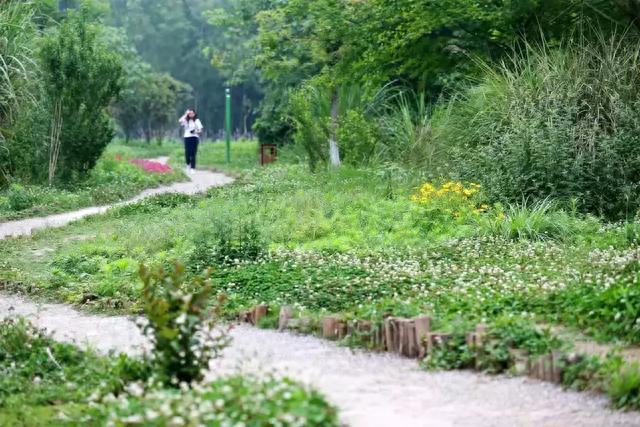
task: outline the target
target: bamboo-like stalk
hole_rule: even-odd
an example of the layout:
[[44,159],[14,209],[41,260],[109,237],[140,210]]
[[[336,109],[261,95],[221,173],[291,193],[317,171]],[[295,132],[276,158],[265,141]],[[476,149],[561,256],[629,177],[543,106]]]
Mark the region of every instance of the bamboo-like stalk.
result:
[[54,101],[51,129],[49,155],[49,168],[48,179],[49,185],[52,185],[57,167],[61,143],[60,136],[62,128],[62,104],[61,99]]

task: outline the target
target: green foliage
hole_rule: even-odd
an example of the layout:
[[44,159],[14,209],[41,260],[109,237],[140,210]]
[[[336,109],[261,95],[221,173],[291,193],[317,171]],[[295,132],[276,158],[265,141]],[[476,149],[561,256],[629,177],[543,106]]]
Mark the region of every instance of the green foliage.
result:
[[191,91],[191,87],[175,79],[168,74],[154,72],[148,64],[132,62],[126,65],[127,75],[127,82],[119,99],[115,106],[115,115],[124,134],[127,143],[131,137],[141,133],[149,143],[153,137],[161,141],[169,129],[173,130],[175,126],[175,108],[179,101],[186,97]]
[[279,325],[279,317],[280,307],[272,305],[268,307],[267,314],[259,319],[257,326],[263,329],[277,329]]
[[336,136],[341,152],[341,156],[346,163],[353,165],[365,165],[373,160],[377,145],[378,137],[378,131],[375,125],[362,112],[354,110],[348,110],[343,116],[339,118],[336,130]]
[[583,328],[594,335],[600,337],[616,336],[634,342],[640,342],[640,322],[636,319],[640,318],[640,308],[636,302],[640,296],[640,290],[637,285],[639,277],[639,267],[636,260],[632,259],[625,262],[625,268],[612,280],[605,284],[601,283],[589,283],[575,284],[564,290],[551,293],[548,297],[549,304],[561,313],[557,320]]
[[[166,105],[167,109],[153,109],[152,114],[161,120],[163,114],[172,115],[171,122],[163,126],[165,130],[174,130],[168,124],[173,124],[186,107],[197,107],[199,116],[204,124],[206,136],[215,138],[217,131],[223,128],[224,106],[224,89],[226,85],[232,86],[232,129],[243,129],[246,125],[249,129],[255,115],[253,106],[262,98],[258,80],[248,79],[242,82],[236,80],[226,81],[230,76],[211,67],[211,56],[218,46],[234,46],[232,56],[242,55],[244,42],[241,33],[229,32],[207,23],[205,12],[220,7],[231,8],[236,1],[202,0],[185,1],[181,0],[110,0],[113,12],[112,17],[114,25],[123,29],[142,61],[150,65],[153,72],[150,80],[145,80],[144,75],[139,75],[132,69],[132,76],[137,81],[124,88],[146,96],[157,106]],[[166,85],[176,81],[188,83],[193,90],[177,92],[178,99]],[[151,130],[155,137],[157,132],[152,125]],[[168,98],[173,98],[175,102],[172,106]],[[126,98],[134,94],[125,92]],[[155,87],[161,93],[153,93]]]
[[12,142],[15,135],[18,116],[26,110],[28,105],[33,101],[33,95],[37,88],[34,82],[36,75],[34,71],[34,47],[35,27],[32,22],[32,12],[30,5],[17,1],[9,1],[3,3],[0,13],[0,66],[0,185],[4,185],[11,180],[11,174],[19,167],[12,155],[18,150],[27,151],[25,147],[16,147]]
[[312,170],[325,165],[329,157],[329,140],[335,136],[339,146],[342,161],[351,165],[365,164],[371,160],[376,150],[378,126],[370,121],[378,96],[369,94],[359,86],[347,84],[334,88],[324,79],[318,79],[300,87],[290,95],[290,114],[295,127],[294,142],[303,147]]
[[516,316],[501,316],[494,319],[488,326],[487,334],[483,339],[483,344],[481,348],[470,347],[466,341],[466,333],[474,328],[471,323],[458,318],[452,322],[444,325],[444,329],[451,333],[450,337],[438,345],[423,361],[424,366],[429,369],[463,369],[473,367],[489,373],[501,373],[506,371],[514,364],[510,349],[525,350],[530,357],[546,354],[560,346],[560,341],[552,336],[548,330],[540,330],[531,320]]
[[299,384],[287,378],[276,378],[268,375],[264,378],[236,375],[217,379],[213,382],[184,393],[173,392],[169,390],[151,392],[141,396],[124,396],[117,401],[97,409],[98,417],[105,419],[105,422],[119,425],[135,420],[145,426],[165,426],[179,418],[194,424],[206,426],[233,425],[249,425],[257,427],[264,427],[276,425],[283,426],[338,427],[339,423],[336,409],[328,403],[324,397],[314,390]]
[[468,346],[465,338],[467,333],[471,328],[470,323],[458,319],[449,326],[449,333],[452,335],[438,343],[422,362],[423,366],[428,369],[435,370],[442,370],[465,369],[472,367],[475,359],[473,349]]
[[509,204],[505,209],[499,204],[477,219],[482,234],[515,240],[523,239],[532,240],[544,240],[548,239],[563,240],[571,240],[580,234],[597,231],[599,227],[599,222],[592,217],[583,218],[560,209],[557,204],[548,199],[544,199],[531,203],[524,200],[519,204]]
[[[22,102],[26,102],[30,96],[29,81],[34,78],[33,67],[33,45],[32,40],[35,34],[35,29],[31,21],[32,11],[30,7],[20,2],[11,0],[4,3],[0,11],[0,37],[3,41],[0,47],[0,143],[4,143],[10,131],[10,126],[16,112]],[[5,165],[1,165],[1,169],[5,172]]]
[[203,230],[202,234],[197,235],[194,242],[195,247],[189,258],[189,268],[195,272],[201,271],[209,267],[225,264],[232,264],[245,261],[255,261],[265,253],[266,245],[257,224],[254,219],[237,218],[227,214],[221,217],[216,217],[209,229]]
[[455,153],[455,173],[464,178],[483,182],[490,199],[515,203],[523,197],[536,201],[549,197],[562,200],[578,199],[578,206],[582,210],[617,218],[631,217],[635,214],[638,168],[637,157],[638,99],[636,91],[630,89],[637,84],[638,52],[637,42],[621,37],[603,38],[593,43],[568,43],[556,49],[528,45],[496,68],[485,64],[485,75],[479,86],[471,88],[462,97],[453,100],[447,118],[440,120],[438,133],[442,144],[449,145]]
[[[220,352],[228,343],[226,335],[222,332],[214,336],[216,321],[216,311],[220,308],[208,309],[209,300],[214,291],[207,279],[196,277],[189,283],[185,284],[184,267],[177,262],[173,272],[167,273],[159,266],[154,272],[141,264],[139,275],[143,283],[142,296],[143,307],[148,323],[144,326],[143,331],[153,344],[152,362],[157,369],[159,378],[175,386],[183,382],[188,384],[201,379],[210,359],[218,356]],[[219,296],[219,304],[224,300]]]
[[58,176],[65,182],[77,176],[84,176],[93,168],[106,146],[113,139],[114,131],[107,109],[113,99],[119,94],[122,84],[122,68],[120,58],[109,50],[98,36],[98,29],[90,24],[86,11],[82,9],[45,34],[40,49],[40,56],[46,92],[51,106],[52,128],[61,125]]
[[8,318],[0,321],[0,408],[6,409],[16,405],[50,405],[83,400],[98,390],[103,393],[119,393],[129,381],[144,380],[152,375],[150,367],[142,362],[123,355],[107,358],[90,351],[81,351],[72,345],[55,342],[43,331],[33,326],[23,318]]
[[139,418],[148,426],[164,426],[180,417],[205,425],[235,424],[243,422],[258,426],[285,425],[338,426],[337,411],[316,391],[286,378],[240,376],[222,377],[189,390],[163,389],[153,380],[159,372],[143,359],[134,359],[122,354],[118,356],[100,356],[91,351],[82,351],[72,345],[57,342],[21,318],[11,318],[0,321],[0,425],[58,426],[95,424],[100,425],[130,423],[132,419]]
[[411,92],[399,92],[395,95],[389,96],[385,103],[383,111],[379,119],[382,137],[378,150],[378,156],[390,161],[399,161],[420,168],[433,176],[437,175],[436,162],[441,156],[442,147],[438,145],[438,140],[432,135],[430,111],[424,93],[416,93]]
[[[62,212],[89,206],[101,205],[118,201],[135,196],[143,189],[169,183],[183,179],[183,175],[177,171],[165,174],[150,173],[128,162],[128,155],[120,161],[115,158],[117,148],[111,152],[105,153],[88,175],[85,180],[78,182],[67,188],[53,187],[34,185],[24,185],[15,183],[5,190],[0,190],[0,220],[8,220]],[[158,207],[178,205],[183,202],[187,203],[188,196],[180,195],[163,195],[148,201],[144,201],[136,205],[116,208],[117,212],[134,210],[139,205],[144,205],[143,209],[150,210],[152,205]]]
[[637,362],[633,364],[623,366],[618,372],[613,374],[608,387],[607,392],[610,397],[617,408],[640,408],[640,366]]

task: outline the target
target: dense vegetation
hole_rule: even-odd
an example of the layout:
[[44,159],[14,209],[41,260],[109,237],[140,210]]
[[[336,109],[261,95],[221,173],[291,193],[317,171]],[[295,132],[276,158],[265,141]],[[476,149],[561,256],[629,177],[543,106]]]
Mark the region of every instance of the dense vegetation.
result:
[[[0,241],[0,287],[80,305],[88,309],[133,313],[143,311],[175,333],[186,334],[176,322],[182,308],[196,319],[219,292],[227,296],[220,314],[230,317],[260,302],[272,309],[262,326],[273,326],[278,307],[287,305],[315,320],[331,312],[346,320],[367,319],[378,329],[387,316],[431,315],[435,329],[451,333],[453,338],[422,361],[426,369],[477,367],[493,374],[513,367],[513,348],[538,356],[585,339],[605,343],[613,350],[607,358],[583,357],[569,368],[562,379],[567,387],[607,391],[616,407],[640,407],[640,367],[625,360],[626,347],[640,344],[639,239],[640,179],[639,6],[638,0],[413,1],[286,0],[110,1],[63,2],[67,10],[37,0],[0,2],[0,220],[57,211],[124,198],[144,187],[180,178],[180,174],[148,175],[125,160],[170,155],[173,164],[181,164],[181,147],[171,141],[177,112],[193,101],[213,138],[222,121],[222,87],[233,86],[234,128],[280,146],[279,164],[256,169],[256,141],[234,142],[231,166],[224,163],[223,144],[201,145],[200,164],[238,175],[235,184],[196,196],[164,195],[109,211],[57,230],[43,230],[31,238]],[[179,392],[171,388],[143,396],[121,394],[120,406],[103,408],[116,420],[170,401],[175,412],[219,398],[220,390],[230,384],[242,413],[279,417],[276,409],[265,402],[246,408],[243,395],[273,384],[235,376],[210,387]],[[114,394],[130,379],[130,364],[143,373],[136,361],[108,359],[60,346],[74,357],[73,374],[114,378]],[[311,413],[335,423],[335,416],[318,395],[286,381],[276,387],[300,397]],[[170,340],[156,328],[156,340],[173,349],[157,352],[156,369],[183,365],[185,343]],[[138,281],[140,263],[170,269],[177,260],[185,267],[172,279]],[[493,341],[481,352],[471,351],[464,336],[479,321],[486,324]],[[41,391],[29,395],[13,367],[6,377],[22,402],[37,407]],[[170,299],[188,290],[198,302],[185,307]],[[346,344],[374,347],[369,340],[351,335]],[[197,278],[209,266],[212,289]],[[154,297],[172,301],[154,312]],[[118,132],[125,141],[107,146]],[[82,387],[68,401],[82,401]],[[27,331],[28,325],[18,324],[3,327]],[[101,373],[85,370],[88,359]],[[201,372],[185,372],[186,377],[198,379]],[[152,283],[166,285],[150,292]]]

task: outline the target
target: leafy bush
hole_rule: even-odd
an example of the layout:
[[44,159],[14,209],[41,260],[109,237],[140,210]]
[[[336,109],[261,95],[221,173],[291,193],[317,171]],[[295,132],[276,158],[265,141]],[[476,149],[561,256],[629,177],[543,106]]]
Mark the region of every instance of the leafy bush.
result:
[[487,64],[482,83],[453,100],[445,117],[437,121],[437,133],[441,143],[452,147],[454,174],[464,179],[481,182],[491,200],[514,203],[524,198],[535,201],[550,197],[565,200],[577,197],[580,209],[614,218],[632,217],[640,206],[640,186],[637,178],[640,174],[640,98],[635,88],[640,82],[639,42],[623,37],[602,38],[587,44],[571,42],[556,48],[527,46],[497,67]]
[[295,128],[293,136],[294,143],[304,148],[311,171],[315,171],[318,166],[323,166],[328,160],[329,150],[328,135],[329,137],[328,129],[330,113],[330,101],[328,101],[322,92],[311,86],[305,86],[290,95],[290,99],[292,118]]
[[446,324],[444,329],[451,336],[438,344],[428,353],[426,358],[421,362],[424,367],[431,370],[445,370],[464,369],[472,367],[475,359],[473,349],[468,346],[466,340],[466,333],[472,329],[472,323],[462,318],[458,317],[452,322]]
[[349,110],[339,119],[336,131],[336,137],[340,147],[341,155],[346,163],[353,165],[365,165],[375,160],[375,154],[378,138],[375,122],[365,116],[362,112],[355,110]]
[[327,402],[324,397],[314,390],[298,384],[287,378],[281,379],[269,376],[262,378],[235,375],[218,379],[209,384],[205,384],[186,392],[166,390],[151,390],[141,395],[124,395],[119,399],[98,408],[99,415],[105,418],[107,424],[121,425],[138,424],[150,427],[172,425],[198,425],[207,426],[242,425],[259,427],[278,426],[304,426],[331,427],[340,425],[336,409]]
[[329,160],[329,140],[334,136],[339,146],[341,162],[354,165],[367,163],[371,160],[376,148],[378,132],[373,115],[373,107],[378,101],[379,96],[372,96],[359,86],[344,84],[336,88],[323,78],[319,78],[300,87],[290,95],[290,112],[295,127],[294,142],[304,148],[312,171]]
[[33,193],[29,192],[29,190],[23,186],[19,184],[12,184],[7,192],[6,196],[9,209],[18,211],[27,209],[33,206],[34,200]]
[[[212,309],[208,309],[209,300],[214,290],[207,279],[196,277],[188,284],[184,283],[184,267],[177,262],[174,271],[169,274],[161,268],[152,271],[143,265],[140,268],[140,277],[143,283],[142,300],[147,321],[142,330],[153,344],[152,362],[158,369],[158,374],[161,379],[175,385],[183,382],[188,383],[202,378],[211,358],[216,357],[229,341],[225,333],[214,335],[219,305]],[[218,304],[222,304],[222,297],[218,297]]]
[[50,105],[50,115],[53,121],[52,127],[60,129],[58,138],[52,138],[49,162],[49,181],[58,176],[64,181],[68,181],[78,176],[83,176],[93,168],[106,146],[112,139],[115,133],[113,124],[107,112],[108,107],[121,90],[122,68],[119,57],[114,53],[98,38],[98,29],[89,23],[88,13],[84,8],[74,13],[45,35],[41,47],[40,54],[45,85]]

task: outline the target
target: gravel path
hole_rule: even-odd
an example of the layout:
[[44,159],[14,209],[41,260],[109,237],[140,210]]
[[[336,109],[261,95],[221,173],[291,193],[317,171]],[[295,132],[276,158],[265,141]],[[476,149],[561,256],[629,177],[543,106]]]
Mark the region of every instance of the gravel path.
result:
[[[550,427],[582,426],[587,427],[640,426],[640,413],[624,413],[607,409],[605,397],[563,391],[554,385],[520,378],[492,377],[469,372],[446,372],[430,373],[419,370],[415,361],[389,355],[350,350],[316,338],[256,329],[242,325],[233,330],[233,342],[222,359],[212,362],[212,375],[229,371],[276,372],[315,386],[340,408],[342,419],[349,425],[357,427],[395,426],[402,427],[424,426],[433,427],[511,427],[515,426]],[[145,341],[131,318],[90,315],[79,312],[68,306],[56,304],[37,304],[18,296],[0,294],[0,318],[15,314],[27,316],[40,326],[49,330],[59,340],[91,346],[102,352],[112,350],[138,354],[145,349]],[[60,227],[74,220],[106,211],[110,206],[83,209],[69,213],[0,224],[0,240],[8,236],[28,235],[35,229],[46,227]],[[171,192],[194,193],[233,181],[225,175],[197,170],[189,182],[148,190],[131,200],[117,205],[132,203],[150,195]]]
[[[173,192],[176,193],[193,194],[205,191],[212,187],[225,185],[232,182],[233,179],[221,173],[215,173],[208,171],[197,170],[191,175],[189,175],[190,181],[175,183],[171,185],[144,190],[139,195],[132,199],[111,205],[84,208],[76,211],[58,214],[44,217],[23,219],[0,224],[0,239],[12,236],[30,235],[33,230],[49,227],[61,227],[69,223],[87,216],[103,213],[112,207],[125,205],[137,202],[147,197],[154,195]],[[152,160],[164,163],[168,162],[168,157],[162,157]]]
[[[354,427],[412,427],[416,426],[441,427],[455,426],[466,427],[570,427],[640,426],[640,414],[607,410],[606,399],[582,393],[566,392],[551,384],[520,378],[493,377],[461,371],[429,373],[419,370],[416,361],[383,354],[355,351],[312,337],[262,330],[242,325],[233,329],[233,345],[225,350],[224,358],[212,362],[212,375],[241,370],[247,372],[277,372],[315,386],[340,408],[343,421]],[[12,313],[27,316],[40,326],[45,327],[61,340],[90,345],[102,351],[114,350],[137,354],[143,349],[145,344],[132,319],[125,317],[94,316],[81,313],[67,306],[54,304],[35,304],[15,295],[0,295],[0,318]]]

